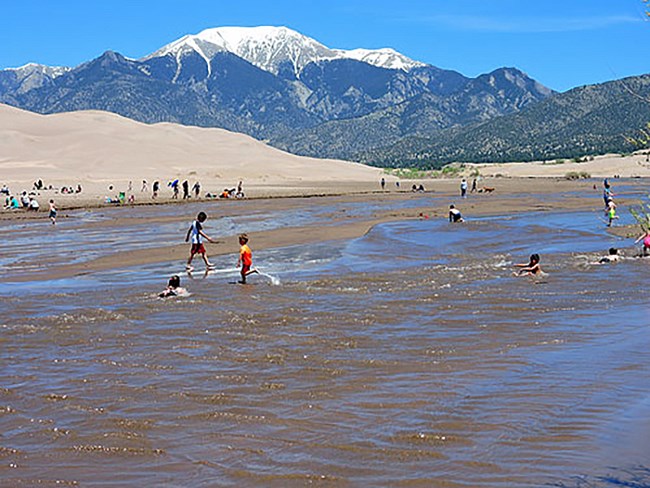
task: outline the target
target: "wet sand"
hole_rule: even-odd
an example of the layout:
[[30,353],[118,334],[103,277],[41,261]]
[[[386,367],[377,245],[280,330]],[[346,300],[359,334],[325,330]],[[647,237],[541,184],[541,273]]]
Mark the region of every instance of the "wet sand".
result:
[[[300,212],[302,208],[340,208],[315,222],[303,225],[288,221],[282,227],[254,233],[255,249],[263,249],[321,242],[325,240],[343,240],[361,236],[378,223],[421,218],[446,219],[449,204],[455,203],[467,218],[495,215],[508,215],[533,211],[570,211],[599,209],[601,191],[592,189],[597,180],[571,181],[552,179],[504,179],[484,180],[483,185],[497,188],[493,193],[475,193],[465,200],[458,197],[456,180],[427,180],[427,193],[371,190],[364,185],[350,184],[335,188],[325,184],[316,192],[304,196],[304,188],[296,196],[290,192],[271,198],[250,198],[243,200],[210,200],[182,202],[158,202],[154,205],[145,205],[112,207],[87,205],[85,209],[90,215],[108,214],[109,218],[89,219],[79,226],[79,234],[91,230],[99,235],[117,232],[124,227],[137,225],[146,230],[139,239],[148,240],[147,249],[130,249],[124,246],[104,249],[101,256],[70,264],[34,262],[31,271],[19,270],[13,277],[11,267],[6,271],[13,281],[30,281],[37,276],[41,279],[61,278],[120,267],[162,262],[183,261],[187,256],[187,245],[183,243],[183,232],[179,231],[177,237],[166,240],[156,235],[156,228],[162,225],[176,224],[183,226],[193,219],[198,209],[206,211],[211,220],[260,213]],[[236,236],[231,233],[210,232],[210,219],[205,228],[218,244],[206,244],[209,255],[234,254],[237,250]],[[628,189],[617,197],[620,206],[637,203],[645,194],[645,180],[625,180]],[[36,215],[28,213],[6,212],[2,214],[3,220],[14,223],[36,219],[43,222],[44,231],[51,232],[56,229],[49,229],[45,211]],[[59,212],[59,225],[80,220],[74,213],[79,211],[76,204]],[[372,209],[360,215],[345,213],[345,204]],[[328,197],[328,192],[343,191],[347,193]]]

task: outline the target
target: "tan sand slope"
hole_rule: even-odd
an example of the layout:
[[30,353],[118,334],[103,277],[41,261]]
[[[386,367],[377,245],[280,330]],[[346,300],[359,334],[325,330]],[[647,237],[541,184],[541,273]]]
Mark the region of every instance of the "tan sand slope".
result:
[[574,162],[571,160],[563,161],[515,163],[499,163],[470,165],[472,169],[477,168],[483,176],[488,176],[500,175],[508,177],[564,177],[570,173],[585,173],[593,177],[611,177],[616,174],[622,177],[650,177],[650,162],[647,150],[624,156],[618,155],[609,155],[597,156],[593,160],[579,163]]
[[194,177],[209,180],[236,181],[241,178],[251,183],[278,183],[296,181],[377,181],[382,170],[348,162],[301,157],[282,152],[250,137],[220,129],[191,127],[167,123],[147,125],[108,112],[88,111],[42,115],[0,104],[0,178],[4,181],[31,181],[38,179],[75,182],[133,180],[136,184],[139,180],[170,179],[176,177]]

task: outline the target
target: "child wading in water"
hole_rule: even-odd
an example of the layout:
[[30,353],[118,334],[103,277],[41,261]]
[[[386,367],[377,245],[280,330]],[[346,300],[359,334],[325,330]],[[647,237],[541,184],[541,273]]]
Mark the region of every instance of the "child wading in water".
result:
[[158,295],[161,298],[165,298],[175,296],[187,295],[187,290],[181,287],[180,286],[180,277],[177,275],[173,275],[169,280],[167,288]]
[[608,221],[607,226],[610,227],[612,226],[614,220],[619,218],[616,214],[616,204],[612,201],[610,201],[605,212],[608,218]]
[[49,217],[53,225],[55,225],[56,221],[57,209],[55,205],[54,200],[51,199],[49,202]]
[[635,241],[635,244],[643,240],[642,255],[643,257],[650,255],[650,230],[648,230]]
[[464,222],[464,220],[460,211],[452,204],[449,208],[449,222],[456,223],[460,222],[460,223]]
[[540,258],[538,254],[532,254],[530,257],[529,263],[521,264],[516,264],[513,266],[520,268],[518,271],[513,273],[516,276],[535,276],[540,275],[543,273],[539,264]]
[[258,273],[257,269],[251,269],[252,263],[252,252],[247,244],[249,240],[247,234],[241,234],[238,239],[240,246],[240,251],[237,266],[241,266],[241,280],[238,282],[245,285],[246,281],[246,277],[251,274]]
[[203,232],[203,224],[207,218],[207,214],[204,212],[199,212],[195,221],[191,225],[187,232],[185,241],[189,242],[191,237],[191,244],[190,255],[187,262],[186,269],[191,272],[194,269],[191,264],[193,259],[196,254],[200,254],[207,268],[209,269],[213,268],[213,264],[208,261],[205,248],[203,244],[203,238],[207,239],[209,242],[214,243],[219,242],[212,239]]

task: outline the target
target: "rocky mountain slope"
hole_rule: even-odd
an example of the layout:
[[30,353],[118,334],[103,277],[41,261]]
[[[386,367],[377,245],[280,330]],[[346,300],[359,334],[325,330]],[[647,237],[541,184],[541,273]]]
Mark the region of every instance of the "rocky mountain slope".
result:
[[283,27],[222,27],[184,37],[139,60],[129,59],[112,51],[72,69],[32,66],[0,71],[0,102],[40,113],[50,113],[93,109],[109,111],[146,123],[167,121],[196,126],[217,127],[248,134],[295,153],[346,158],[360,157],[407,137],[428,137],[440,130],[483,122],[501,115],[513,113],[547,98],[552,92],[517,69],[503,68],[474,79],[413,60],[390,49],[357,49],[348,51],[328,48],[315,40]]

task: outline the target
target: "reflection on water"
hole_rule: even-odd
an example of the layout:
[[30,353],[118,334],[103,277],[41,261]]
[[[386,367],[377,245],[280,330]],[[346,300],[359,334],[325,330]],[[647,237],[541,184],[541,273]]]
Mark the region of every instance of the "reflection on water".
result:
[[[237,285],[236,255],[216,258],[217,271],[183,276],[190,298],[163,300],[155,298],[171,273],[182,271],[183,263],[112,270],[71,280],[0,285],[0,332],[3,381],[0,390],[0,477],[3,485],[202,486],[545,486],[649,486],[650,477],[650,365],[646,281],[648,261],[632,259],[607,267],[586,266],[578,255],[629,244],[611,236],[588,213],[538,214],[473,220],[462,226],[435,221],[410,221],[379,225],[361,239],[255,252],[255,263],[265,272],[281,278],[282,287],[255,275],[247,286]],[[525,261],[531,252],[539,252],[548,277],[540,281],[511,277],[511,263]],[[22,237],[7,237],[10,247]]]

